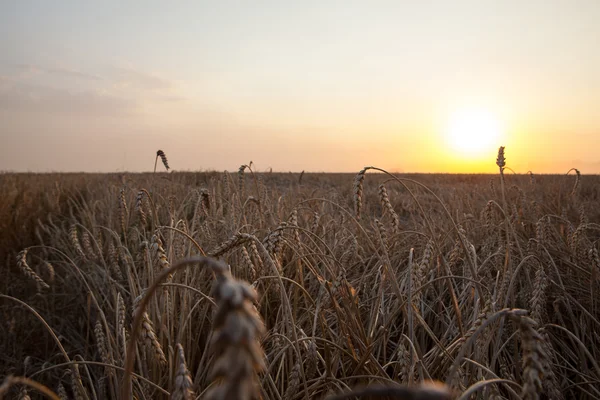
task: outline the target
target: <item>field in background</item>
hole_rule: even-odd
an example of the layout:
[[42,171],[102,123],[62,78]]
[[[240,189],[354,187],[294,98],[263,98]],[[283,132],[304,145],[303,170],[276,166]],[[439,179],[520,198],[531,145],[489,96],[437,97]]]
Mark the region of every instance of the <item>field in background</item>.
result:
[[[308,399],[325,397],[368,386],[405,386],[418,390],[424,380],[442,381],[431,397],[448,390],[453,398],[474,392],[473,398],[600,398],[599,344],[600,236],[600,176],[550,176],[506,175],[504,186],[499,175],[388,175],[370,170],[363,174],[311,174],[253,173],[248,167],[240,173],[74,174],[2,174],[0,210],[0,376],[26,376],[69,398],[118,398],[123,391],[126,344],[135,339],[132,389],[136,398],[186,398],[190,390],[208,397],[233,396],[232,381],[249,394],[258,390],[265,399]],[[230,265],[232,277],[248,282],[257,292],[255,315],[251,289],[230,277],[222,264],[192,264],[169,275],[150,296],[145,311],[138,308],[159,274],[184,259],[204,253]],[[135,310],[143,322],[133,338],[131,329]],[[11,387],[8,398],[23,396],[22,384]]]

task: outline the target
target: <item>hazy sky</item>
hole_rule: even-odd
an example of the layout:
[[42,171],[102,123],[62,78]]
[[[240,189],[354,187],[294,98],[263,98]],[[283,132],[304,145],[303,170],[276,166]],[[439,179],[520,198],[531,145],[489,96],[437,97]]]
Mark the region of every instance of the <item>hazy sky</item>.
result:
[[[174,170],[233,169],[252,160],[259,170],[298,171],[357,171],[368,164],[396,171],[446,172],[495,171],[495,148],[505,144],[508,165],[519,172],[563,172],[575,166],[585,173],[600,173],[600,0],[491,1],[236,1],[52,1],[4,0],[0,2],[0,136],[2,147],[0,170],[31,171],[152,171],[156,149],[164,149]],[[499,118],[506,132],[495,146],[481,153],[465,155],[450,150],[444,133],[450,114],[473,107],[486,110]]]

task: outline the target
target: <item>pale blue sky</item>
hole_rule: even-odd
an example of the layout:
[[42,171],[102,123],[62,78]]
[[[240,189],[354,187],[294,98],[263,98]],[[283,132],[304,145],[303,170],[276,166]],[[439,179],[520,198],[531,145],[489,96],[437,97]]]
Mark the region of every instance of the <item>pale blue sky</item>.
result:
[[[401,171],[463,171],[470,163],[448,156],[441,136],[444,122],[452,111],[468,105],[487,109],[498,115],[508,129],[503,140],[513,167],[558,173],[575,165],[585,172],[600,172],[597,154],[600,133],[600,1],[429,1],[183,2],[131,1],[127,2],[33,1],[0,1],[0,136],[6,154],[0,159],[0,170],[135,171],[152,169],[155,150],[164,149],[174,169],[234,169],[252,159],[259,169],[330,171],[356,171],[368,164]],[[477,170],[489,170],[478,161]]]

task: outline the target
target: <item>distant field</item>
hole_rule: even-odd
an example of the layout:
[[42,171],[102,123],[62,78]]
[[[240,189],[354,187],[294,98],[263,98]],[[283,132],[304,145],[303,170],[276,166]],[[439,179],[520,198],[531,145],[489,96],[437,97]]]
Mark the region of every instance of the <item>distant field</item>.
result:
[[[254,173],[247,167],[237,172],[114,174],[0,174],[2,197],[0,203],[0,376],[28,377],[64,398],[91,399],[120,398],[133,371],[131,390],[136,399],[186,398],[213,398],[318,399],[363,390],[362,398],[386,387],[388,398],[420,394],[422,399],[463,398],[518,398],[585,399],[600,398],[600,255],[600,176],[550,175],[497,175],[391,175],[372,170],[357,174]],[[42,395],[22,380],[5,390],[8,399]],[[433,387],[421,384],[431,380],[443,383]],[[140,324],[132,331],[136,314]],[[186,258],[207,255],[186,263]]]

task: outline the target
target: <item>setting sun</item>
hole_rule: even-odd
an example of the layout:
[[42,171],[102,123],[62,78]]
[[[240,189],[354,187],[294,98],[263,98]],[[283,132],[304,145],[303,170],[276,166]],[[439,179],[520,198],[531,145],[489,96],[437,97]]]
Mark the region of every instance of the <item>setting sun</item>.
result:
[[490,150],[498,146],[498,142],[503,134],[503,128],[501,123],[497,117],[492,113],[484,109],[463,109],[453,113],[448,120],[445,133],[446,139],[451,148],[457,151],[473,155]]

